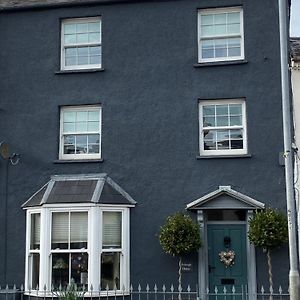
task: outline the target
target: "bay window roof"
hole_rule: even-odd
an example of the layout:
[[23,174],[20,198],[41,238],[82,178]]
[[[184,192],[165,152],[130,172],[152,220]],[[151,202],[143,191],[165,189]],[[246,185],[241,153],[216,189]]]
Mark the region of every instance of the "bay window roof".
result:
[[40,206],[47,204],[82,203],[86,204],[90,203],[97,204],[125,205],[129,207],[135,205],[136,201],[105,173],[100,173],[98,174],[86,174],[64,175],[53,175],[50,180],[26,201],[21,207],[25,208]]

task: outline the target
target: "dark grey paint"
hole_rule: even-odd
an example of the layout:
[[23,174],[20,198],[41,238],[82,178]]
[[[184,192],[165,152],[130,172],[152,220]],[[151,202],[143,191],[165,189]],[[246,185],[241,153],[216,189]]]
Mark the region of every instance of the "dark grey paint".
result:
[[[131,212],[131,281],[151,284],[177,282],[177,261],[162,252],[157,236],[160,226],[168,215],[181,210],[190,202],[214,190],[220,185],[230,185],[236,190],[271,206],[285,210],[284,170],[278,163],[278,154],[282,149],[282,132],[277,1],[265,0],[185,0],[175,1],[90,6],[0,13],[0,138],[8,142],[13,152],[21,153],[21,162],[16,166],[9,166],[8,207],[8,265],[7,282],[20,284],[24,280],[25,242],[25,212],[19,207],[54,174],[98,173],[105,172],[132,196],[139,203]],[[198,150],[198,99],[236,98],[245,96],[246,102],[250,158],[205,159],[197,160]],[[197,61],[197,8],[225,6],[244,5],[245,53],[246,64],[194,68]],[[59,125],[59,107],[63,105],[91,104],[100,102],[103,108],[103,129],[102,150],[104,161],[99,163],[54,164],[58,157]],[[76,74],[55,74],[59,69],[60,18],[101,15],[103,23],[103,72]],[[284,249],[274,254],[275,283],[287,283],[288,266],[287,251]],[[266,283],[266,261],[258,250],[257,267],[259,283]],[[197,255],[190,258],[194,265],[193,272],[185,274],[183,283],[190,282],[193,286],[197,281]],[[1,199],[5,199],[5,161],[0,160],[0,180]],[[4,256],[4,243],[0,243],[0,259]],[[3,283],[3,262],[0,266],[0,283]],[[1,200],[0,215],[4,219],[3,204]],[[1,224],[0,237],[3,242],[4,232]]]

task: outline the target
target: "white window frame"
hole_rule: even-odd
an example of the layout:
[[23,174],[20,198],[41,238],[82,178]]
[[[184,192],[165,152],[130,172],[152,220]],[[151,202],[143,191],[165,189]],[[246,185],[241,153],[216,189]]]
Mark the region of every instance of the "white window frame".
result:
[[[244,155],[248,153],[247,131],[246,108],[246,103],[245,99],[222,99],[220,100],[199,100],[199,146],[200,156],[209,156]],[[203,106],[212,105],[219,105],[228,104],[242,104],[242,125],[224,126],[220,126],[208,127],[212,130],[217,129],[225,129],[223,130],[232,129],[243,129],[243,149],[232,149],[210,150],[204,150],[204,137],[203,132],[204,134],[203,117]]]
[[[102,137],[102,109],[100,105],[83,105],[81,106],[64,106],[60,108],[60,131],[59,154],[59,159],[62,160],[71,160],[94,159],[101,159]],[[83,111],[85,110],[92,110],[99,111],[99,130],[97,131],[91,132],[85,131],[87,132],[80,131],[76,132],[64,133],[63,130],[63,116],[64,112],[69,111]],[[89,154],[84,153],[74,154],[64,154],[64,136],[67,135],[82,135],[80,134],[86,135],[95,134],[99,134],[99,153],[93,153]]]
[[[29,288],[29,285],[31,289],[36,290],[36,286],[32,286],[32,258],[34,254],[39,254],[39,258],[41,261],[41,252],[40,254],[41,248],[41,234],[40,235],[40,248],[39,250],[35,249],[31,249],[31,235],[33,234],[31,230],[32,229],[31,227],[32,215],[36,214],[40,214],[40,234],[41,232],[41,211],[40,209],[34,209],[27,213],[26,228],[27,228],[26,235],[26,253],[27,251],[26,260],[26,270],[25,282]],[[40,267],[41,269],[41,265],[39,262]]]
[[[51,249],[52,214],[58,212],[88,212],[88,247],[84,252],[88,253],[88,292],[93,285],[93,293],[89,292],[85,293],[84,297],[99,296],[99,285],[101,281],[101,254],[104,252],[121,252],[120,263],[120,289],[116,291],[112,290],[106,291],[101,291],[101,296],[128,295],[130,286],[130,253],[129,249],[130,245],[130,208],[124,205],[85,205],[73,203],[71,204],[63,204],[57,205],[47,204],[38,210],[31,208],[27,209],[26,216],[27,220],[26,225],[26,251],[25,284],[25,292],[31,288],[31,295],[44,297],[45,293],[44,288],[46,286],[48,292],[51,288],[52,272],[52,253],[77,253],[82,251],[75,249],[65,249],[59,250]],[[29,283],[30,278],[29,261],[29,256],[31,255],[30,246],[30,222],[32,213],[41,213],[41,234],[40,257],[39,289],[35,295],[33,289]],[[121,249],[102,249],[102,215],[104,211],[111,212],[122,212],[122,245]]]
[[[242,7],[231,7],[227,8],[221,8],[199,9],[198,12],[198,62],[201,63],[212,62],[227,61],[242,60],[245,58],[244,49],[244,32],[243,11]],[[240,34],[229,34],[215,35],[202,37],[201,32],[201,16],[204,14],[212,14],[225,13],[227,12],[239,12],[240,14]],[[233,37],[237,37],[241,38],[241,55],[239,56],[228,57],[206,58],[202,58],[202,41],[210,39],[227,38],[231,38]]]
[[[79,70],[98,69],[102,67],[102,25],[102,21],[100,16],[96,17],[80,18],[75,18],[62,20],[61,25],[61,70]],[[93,43],[89,42],[85,43],[75,43],[71,45],[65,45],[64,40],[64,26],[67,24],[78,24],[87,22],[88,21],[99,21],[100,37],[100,41],[97,43]],[[65,49],[73,46],[75,47],[86,46],[100,46],[101,50],[100,56],[101,54],[100,64],[75,65],[70,66],[66,66],[65,63]]]

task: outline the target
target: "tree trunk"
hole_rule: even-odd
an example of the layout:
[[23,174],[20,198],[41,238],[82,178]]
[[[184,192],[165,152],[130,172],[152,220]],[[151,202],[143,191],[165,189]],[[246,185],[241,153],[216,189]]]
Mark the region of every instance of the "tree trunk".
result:
[[[270,288],[270,292],[271,294],[271,289],[273,292],[273,281],[272,266],[271,257],[271,253],[270,249],[267,249],[267,255],[268,267],[269,283]],[[269,300],[273,300],[273,295],[270,294],[269,298]]]
[[178,299],[181,300],[181,296],[182,280],[182,258],[183,257],[179,256],[179,263],[178,278],[178,291],[179,289]]

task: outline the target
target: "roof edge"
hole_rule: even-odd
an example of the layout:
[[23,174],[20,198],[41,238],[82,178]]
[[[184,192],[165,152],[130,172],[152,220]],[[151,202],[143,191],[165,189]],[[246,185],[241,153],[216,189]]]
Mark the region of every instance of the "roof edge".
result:
[[265,204],[250,197],[232,189],[231,186],[219,186],[219,188],[218,189],[199,198],[191,202],[186,205],[186,209],[192,210],[199,209],[199,207],[198,206],[206,203],[214,199],[220,195],[222,194],[226,194],[238,200],[251,206],[253,206],[253,209],[263,209],[265,208]]

